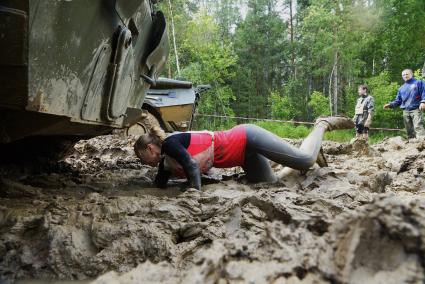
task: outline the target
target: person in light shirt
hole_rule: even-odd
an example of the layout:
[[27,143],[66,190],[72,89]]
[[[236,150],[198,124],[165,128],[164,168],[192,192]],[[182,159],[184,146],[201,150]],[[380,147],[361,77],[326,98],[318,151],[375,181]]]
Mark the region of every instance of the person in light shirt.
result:
[[375,107],[374,98],[368,94],[368,89],[367,85],[360,85],[358,89],[358,99],[355,108],[355,113],[353,119],[354,124],[355,122],[356,132],[356,139],[362,139],[368,141],[369,136],[368,135],[370,126],[371,126]]

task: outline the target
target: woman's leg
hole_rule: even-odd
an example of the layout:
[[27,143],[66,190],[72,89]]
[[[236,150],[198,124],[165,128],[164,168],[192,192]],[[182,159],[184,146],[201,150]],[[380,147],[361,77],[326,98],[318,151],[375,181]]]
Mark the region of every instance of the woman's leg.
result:
[[318,154],[320,150],[323,136],[328,126],[325,122],[319,122],[302,143],[301,148],[296,148],[279,137],[260,127],[253,125],[245,125],[247,137],[247,142],[245,156],[245,164],[243,168],[246,173],[248,181],[253,182],[259,182],[263,181],[272,182],[276,180],[276,178],[267,159],[269,159],[285,166],[300,170],[307,170],[316,162]]
[[303,170],[309,169],[316,161],[318,156],[325,131],[330,131],[340,129],[350,129],[354,127],[354,123],[347,117],[332,117],[318,118],[312,131],[304,140],[298,149],[275,135],[260,127],[253,125],[244,125],[246,130],[247,140],[245,155],[245,162],[244,169],[246,172],[248,180],[257,181],[271,181],[275,180],[274,175],[269,164],[263,161],[267,161],[264,157],[283,165],[294,169]]
[[304,140],[299,148],[297,148],[270,132],[260,127],[253,125],[246,125],[245,127],[247,135],[247,142],[246,151],[258,153],[280,164],[301,170],[305,170],[311,167],[316,162],[318,153],[319,153],[324,134],[327,128],[326,123],[320,123],[315,126],[313,130]]
[[254,183],[261,182],[275,182],[277,179],[270,165],[269,160],[262,155],[261,154],[249,151],[250,152],[245,152],[245,162],[243,168],[246,175],[247,180]]

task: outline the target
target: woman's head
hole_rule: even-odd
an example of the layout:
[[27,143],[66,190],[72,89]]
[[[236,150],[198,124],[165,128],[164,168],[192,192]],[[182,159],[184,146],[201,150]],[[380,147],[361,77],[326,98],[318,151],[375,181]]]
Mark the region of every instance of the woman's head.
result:
[[140,159],[142,163],[147,164],[151,166],[157,166],[160,161],[161,157],[161,148],[162,144],[166,137],[165,132],[161,128],[156,126],[157,127],[153,127],[149,133],[141,135],[135,143],[134,145],[134,149],[136,156]]

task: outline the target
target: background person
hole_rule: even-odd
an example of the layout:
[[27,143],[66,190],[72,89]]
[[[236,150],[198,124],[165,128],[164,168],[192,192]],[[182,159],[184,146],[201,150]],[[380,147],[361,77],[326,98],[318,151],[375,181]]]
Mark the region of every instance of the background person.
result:
[[244,169],[248,182],[275,182],[277,178],[272,170],[268,159],[289,167],[300,170],[307,170],[316,162],[319,154],[324,133],[336,129],[349,129],[355,126],[350,119],[343,117],[318,118],[312,131],[301,144],[300,148],[296,148],[279,137],[260,127],[251,124],[239,125],[227,131],[206,132],[208,131],[198,132],[194,131],[174,134],[167,137],[160,127],[156,127],[149,133],[140,136],[134,146],[135,153],[142,163],[159,167],[154,183],[159,187],[165,187],[170,176],[187,177],[190,187],[201,189],[201,173],[206,173],[211,167],[226,168],[240,166]]
[[369,91],[367,85],[360,85],[358,89],[358,95],[359,97],[356,104],[355,109],[355,113],[353,119],[354,124],[355,122],[356,132],[356,139],[363,139],[368,141],[368,134],[370,125],[371,125],[375,107],[374,98],[368,94]]
[[384,109],[394,108],[399,105],[403,112],[403,118],[407,133],[408,138],[425,138],[425,130],[423,124],[423,117],[421,111],[425,110],[425,90],[424,81],[414,79],[412,69],[405,69],[402,73],[402,77],[405,82],[398,91],[396,98],[393,102],[384,105]]

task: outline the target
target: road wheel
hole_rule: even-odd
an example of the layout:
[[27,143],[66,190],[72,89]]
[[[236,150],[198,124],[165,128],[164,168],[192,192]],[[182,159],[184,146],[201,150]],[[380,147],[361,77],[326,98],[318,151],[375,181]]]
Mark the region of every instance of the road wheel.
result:
[[138,122],[132,126],[128,128],[127,129],[126,134],[128,135],[139,136],[148,133],[150,129],[151,129],[156,126],[160,127],[162,128],[157,118],[152,114],[148,112],[147,111],[147,115]]

